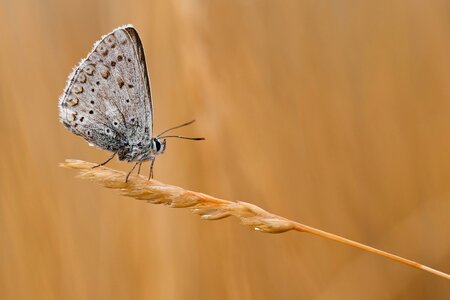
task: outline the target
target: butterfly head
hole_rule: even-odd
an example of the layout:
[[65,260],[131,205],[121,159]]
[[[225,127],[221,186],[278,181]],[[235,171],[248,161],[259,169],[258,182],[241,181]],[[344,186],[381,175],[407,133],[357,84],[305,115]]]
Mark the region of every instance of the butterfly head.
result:
[[150,147],[153,155],[159,155],[164,153],[166,146],[166,139],[162,140],[156,137],[154,138],[152,138]]

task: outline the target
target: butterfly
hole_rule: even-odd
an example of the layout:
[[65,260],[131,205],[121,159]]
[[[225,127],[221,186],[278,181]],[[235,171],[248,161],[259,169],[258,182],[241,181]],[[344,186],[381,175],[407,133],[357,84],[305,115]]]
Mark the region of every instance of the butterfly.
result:
[[194,123],[192,121],[170,128],[153,137],[153,118],[152,101],[150,84],[143,47],[137,31],[132,25],[125,25],[114,30],[95,43],[92,51],[74,69],[68,78],[67,84],[59,100],[59,116],[62,123],[69,131],[84,138],[89,144],[114,153],[106,161],[94,167],[105,165],[117,155],[120,161],[136,162],[125,178],[126,183],[134,168],[139,165],[138,173],[143,162],[147,161],[151,162],[149,178],[153,177],[153,167],[156,156],[163,154],[166,148],[166,138],[179,138],[193,140],[204,140],[204,138],[194,138],[170,135],[163,136],[166,132]]

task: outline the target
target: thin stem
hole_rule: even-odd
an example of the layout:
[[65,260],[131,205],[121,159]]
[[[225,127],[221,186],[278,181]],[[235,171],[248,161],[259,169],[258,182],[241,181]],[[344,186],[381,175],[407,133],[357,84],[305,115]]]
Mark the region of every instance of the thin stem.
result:
[[450,280],[450,275],[419,263],[387,252],[352,240],[312,227],[299,223],[295,222],[294,230],[301,232],[305,232],[309,233],[331,240],[363,250],[369,252],[373,253],[400,263],[408,265],[415,268],[420,269],[439,276],[444,278]]

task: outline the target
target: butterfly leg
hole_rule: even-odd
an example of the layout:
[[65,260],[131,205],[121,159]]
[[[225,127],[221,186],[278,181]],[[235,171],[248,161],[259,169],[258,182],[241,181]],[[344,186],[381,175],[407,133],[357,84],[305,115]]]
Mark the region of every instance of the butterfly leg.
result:
[[129,172],[126,177],[125,182],[128,182],[128,179],[131,174],[136,167],[139,163],[138,161]]
[[106,164],[113,159],[116,154],[116,152],[114,152],[112,156],[102,163],[99,164],[91,168],[96,168],[102,166]]
[[139,176],[140,173],[142,162],[140,162],[139,165],[137,173]]
[[153,168],[155,160],[155,158],[154,158],[151,160],[150,171],[148,179],[149,180],[153,178]]

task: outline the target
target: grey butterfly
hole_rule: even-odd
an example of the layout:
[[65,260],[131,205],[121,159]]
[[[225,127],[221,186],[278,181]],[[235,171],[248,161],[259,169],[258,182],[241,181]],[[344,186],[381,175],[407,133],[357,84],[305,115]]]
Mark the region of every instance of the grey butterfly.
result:
[[96,167],[107,164],[117,154],[119,159],[136,163],[126,177],[125,182],[138,164],[140,168],[143,161],[151,161],[150,174],[149,178],[153,176],[153,166],[155,158],[166,150],[166,138],[173,137],[194,140],[201,140],[205,138],[192,138],[180,136],[161,136],[171,130],[191,124],[194,120],[169,129],[153,138],[153,117],[150,85],[142,43],[136,30],[132,25],[125,25],[114,30],[95,43],[93,49],[86,58],[82,60],[69,76],[66,87],[59,101],[60,120],[68,130],[82,137],[91,145],[113,152],[110,158]]

